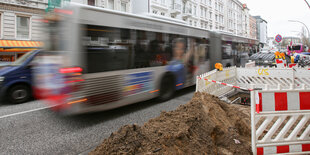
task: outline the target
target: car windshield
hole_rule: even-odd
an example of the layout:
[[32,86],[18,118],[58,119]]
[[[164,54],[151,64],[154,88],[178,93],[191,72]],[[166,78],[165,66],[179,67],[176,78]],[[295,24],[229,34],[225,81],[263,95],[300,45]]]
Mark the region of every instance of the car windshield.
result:
[[29,52],[25,54],[19,58],[15,61],[10,64],[10,66],[18,66],[23,64],[34,52],[35,51],[30,51],[32,52]]

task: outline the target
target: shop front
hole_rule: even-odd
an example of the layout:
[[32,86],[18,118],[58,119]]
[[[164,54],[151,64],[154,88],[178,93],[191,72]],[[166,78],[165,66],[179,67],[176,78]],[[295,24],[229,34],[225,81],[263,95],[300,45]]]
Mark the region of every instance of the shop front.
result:
[[26,53],[30,51],[42,48],[43,44],[42,42],[38,41],[27,41],[9,40],[0,40],[0,62],[12,62],[14,61]]

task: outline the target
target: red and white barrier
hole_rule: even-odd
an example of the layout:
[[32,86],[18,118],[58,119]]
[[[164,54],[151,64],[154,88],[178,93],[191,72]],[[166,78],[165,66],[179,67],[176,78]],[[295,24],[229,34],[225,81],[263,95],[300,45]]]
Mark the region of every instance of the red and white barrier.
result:
[[261,147],[257,148],[257,155],[272,154],[278,154],[295,152],[304,153],[306,154],[309,150],[310,152],[310,144],[298,144],[296,145],[289,145],[275,146],[265,147]]
[[[252,150],[254,155],[275,154],[281,154],[285,153],[292,154],[310,154],[310,90],[281,90],[281,88],[277,90],[271,90],[251,91],[251,115],[252,137]],[[255,107],[255,100],[260,103]],[[254,94],[258,92],[258,97]]]
[[259,110],[260,112],[271,111],[280,111],[299,110],[310,110],[310,92],[266,92],[264,93],[259,93]]
[[[214,70],[205,74],[198,76],[196,84],[196,91],[208,93],[219,97],[237,89],[234,88],[251,91],[251,104],[252,148],[253,154],[310,154],[309,146],[310,142],[310,73],[308,69],[296,67],[292,68],[241,68],[231,67],[229,68],[224,68],[223,71],[218,71]],[[259,90],[256,88],[262,88],[266,90]]]

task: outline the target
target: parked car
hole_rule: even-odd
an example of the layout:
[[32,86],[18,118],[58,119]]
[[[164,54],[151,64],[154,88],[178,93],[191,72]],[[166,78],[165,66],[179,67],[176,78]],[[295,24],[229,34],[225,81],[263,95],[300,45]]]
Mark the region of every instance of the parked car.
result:
[[16,60],[16,61],[3,66],[0,66],[0,99],[3,100],[7,100],[12,103],[22,103],[27,101],[31,99],[32,97],[32,85],[31,62],[33,59],[41,50],[34,50],[36,51],[32,51],[25,54],[21,57]]
[[249,60],[254,61],[255,61],[255,65],[258,66],[273,66],[275,62],[275,56],[273,52],[263,51],[261,52],[259,52],[252,55],[249,59]]

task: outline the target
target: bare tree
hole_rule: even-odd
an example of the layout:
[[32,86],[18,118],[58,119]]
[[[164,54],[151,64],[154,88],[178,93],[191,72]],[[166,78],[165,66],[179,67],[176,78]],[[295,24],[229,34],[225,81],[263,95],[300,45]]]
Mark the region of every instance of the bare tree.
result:
[[307,34],[307,30],[303,27],[302,26],[301,33],[301,38],[302,44],[307,46],[310,47],[310,45],[309,38],[307,36],[310,34]]
[[283,41],[281,43],[281,48],[286,48],[289,44],[290,46],[290,41],[287,39],[283,39]]

